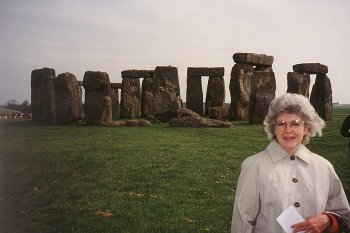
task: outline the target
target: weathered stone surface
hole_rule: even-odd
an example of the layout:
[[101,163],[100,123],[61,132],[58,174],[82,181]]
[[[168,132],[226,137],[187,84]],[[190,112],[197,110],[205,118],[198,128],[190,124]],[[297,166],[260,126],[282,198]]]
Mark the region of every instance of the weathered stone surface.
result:
[[249,64],[255,66],[259,65],[268,66],[272,66],[274,58],[273,56],[269,56],[265,54],[246,53],[236,53],[234,54],[233,55],[233,59],[235,63],[240,64]]
[[147,78],[154,77],[154,71],[152,70],[125,70],[121,72],[122,78]]
[[32,120],[36,122],[50,123],[54,121],[56,113],[55,108],[55,93],[54,88],[55,70],[51,68],[43,68],[41,69],[33,70],[31,74],[31,100],[32,116]]
[[187,70],[187,76],[209,76],[220,77],[224,76],[224,67],[188,67]]
[[111,88],[118,89],[122,89],[122,83],[110,83]]
[[208,114],[209,118],[213,119],[217,119],[221,120],[222,119],[228,119],[230,118],[230,114],[229,113],[230,109],[229,105],[223,105],[225,106],[216,107],[212,107],[208,109]]
[[302,64],[297,64],[293,66],[293,71],[296,72],[302,73],[317,74],[324,74],[328,73],[328,67],[325,65],[318,63],[300,63]]
[[83,112],[81,92],[78,82],[76,78],[73,74],[66,72],[68,73],[63,73],[57,76],[54,80],[55,97],[56,119],[58,123],[66,123],[75,122],[83,119]]
[[272,66],[267,66],[257,65],[254,69],[254,71],[269,72],[273,72],[273,70]]
[[212,119],[205,118],[194,112],[188,109],[182,109],[180,112],[180,117],[178,118],[174,118],[169,121],[169,126],[172,127],[185,127],[204,128],[229,128],[233,125],[230,123],[231,122]]
[[122,82],[121,99],[120,107],[121,109],[121,118],[139,118],[141,115],[141,96],[140,81],[139,79],[131,78],[123,78]]
[[186,99],[186,108],[192,110],[202,116],[203,116],[203,98],[202,81],[201,76],[189,76],[188,74],[187,78],[187,82]]
[[141,115],[142,117],[146,117],[152,115],[153,115],[153,107],[154,97],[155,85],[155,81],[154,77],[150,78],[144,78],[142,82],[142,86],[141,103]]
[[249,123],[262,123],[268,111],[269,106],[271,101],[275,98],[276,85],[275,76],[273,72],[259,72],[255,71],[257,72],[253,72],[252,79],[252,85],[250,101],[249,116]]
[[287,92],[290,93],[294,93],[303,95],[308,98],[309,96],[310,76],[310,74],[304,73],[292,72],[288,72],[287,75],[287,87],[288,85]]
[[253,66],[245,64],[235,64],[232,69],[229,90],[230,88],[231,99],[230,110],[230,114],[233,120],[248,120],[251,89],[251,80],[253,72]]
[[152,124],[148,121],[143,119],[130,119],[132,120],[120,121],[116,121],[105,123],[100,124],[100,126],[112,127],[123,126],[149,126]]
[[132,119],[134,120],[130,120],[126,121],[126,126],[149,126],[152,124],[148,121],[143,119]]
[[108,73],[99,71],[86,71],[84,75],[83,84],[84,89],[90,91],[95,90],[99,91],[103,90],[105,95],[108,96],[110,95],[110,88],[111,90],[110,83]]
[[205,114],[208,115],[208,109],[212,107],[217,107],[222,106],[224,105],[225,97],[225,87],[224,78],[222,77],[216,77],[210,76],[208,81],[206,97],[205,108]]
[[120,110],[119,93],[118,88],[113,87],[111,83],[111,95],[110,95],[112,103],[112,117],[113,119],[120,118]]
[[155,69],[155,87],[153,107],[153,114],[155,117],[163,122],[167,122],[171,119],[178,116],[182,103],[180,95],[180,91],[178,75],[178,71],[176,67],[166,66],[157,66]]
[[314,107],[319,116],[326,121],[332,120],[333,116],[333,115],[332,92],[330,79],[328,78],[326,74],[318,74],[315,79],[315,83],[313,86],[310,98],[310,102]]
[[85,100],[84,109],[86,121],[87,125],[98,125],[106,123],[106,124],[112,121],[112,102],[110,96],[110,86],[109,77],[106,72],[94,71],[87,71],[84,75],[83,84],[85,91]]

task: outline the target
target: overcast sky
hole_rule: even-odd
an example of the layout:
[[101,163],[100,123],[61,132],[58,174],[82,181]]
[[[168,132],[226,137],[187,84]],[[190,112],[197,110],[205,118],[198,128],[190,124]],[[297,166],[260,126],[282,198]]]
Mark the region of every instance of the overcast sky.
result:
[[[83,80],[84,72],[90,70],[108,72],[111,82],[121,82],[121,71],[129,69],[153,69],[157,66],[173,66],[178,67],[181,90],[181,96],[185,101],[186,89],[187,67],[225,67],[226,102],[230,102],[229,85],[231,68],[234,64],[232,54],[239,52],[250,52],[274,56],[273,68],[275,73],[277,86],[277,95],[285,93],[287,88],[287,72],[292,71],[293,64],[318,62],[328,66],[333,92],[333,102],[350,103],[350,45],[350,0],[187,0],[64,0],[60,1],[26,0],[0,0],[0,104],[4,104],[13,98],[21,103],[26,99],[30,101],[30,87],[31,71],[45,67],[55,68],[56,75],[65,72],[72,72],[79,80]],[[203,78],[204,96],[208,78]],[[311,87],[316,77],[311,76]]]

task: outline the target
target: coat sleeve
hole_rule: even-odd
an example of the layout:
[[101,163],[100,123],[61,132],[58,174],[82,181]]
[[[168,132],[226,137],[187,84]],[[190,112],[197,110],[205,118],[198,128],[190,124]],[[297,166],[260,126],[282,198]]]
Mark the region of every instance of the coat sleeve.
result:
[[231,225],[231,233],[249,233],[253,232],[255,225],[257,216],[259,212],[259,188],[258,171],[254,163],[251,158],[247,158],[242,164],[241,171],[238,181],[235,198],[233,210],[233,215]]
[[329,174],[330,178],[330,182],[329,193],[326,207],[326,211],[328,211],[333,212],[337,214],[346,222],[343,222],[347,225],[349,224],[350,214],[350,207],[345,193],[341,182],[334,169],[331,165]]
[[350,114],[349,117],[348,115],[344,121],[343,121],[340,132],[341,132],[341,136],[342,135],[345,137],[350,137],[350,131],[349,133],[350,127]]

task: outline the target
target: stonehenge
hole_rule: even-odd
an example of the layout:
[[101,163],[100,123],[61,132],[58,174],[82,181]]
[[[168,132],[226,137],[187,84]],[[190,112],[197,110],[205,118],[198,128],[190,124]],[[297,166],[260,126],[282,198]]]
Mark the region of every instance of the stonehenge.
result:
[[269,106],[271,101],[275,98],[276,85],[274,73],[272,72],[257,71],[253,72],[252,79],[252,86],[250,99],[249,114],[249,123],[262,123],[268,111]]
[[121,110],[120,114],[121,118],[139,118],[141,115],[141,91],[140,82],[139,78],[141,71],[129,70],[125,71],[122,71],[122,80],[121,99],[120,106]]
[[301,63],[293,66],[293,72],[288,72],[287,76],[288,84],[287,92],[301,94],[309,98],[310,75],[315,74],[316,76],[315,82],[312,88],[310,96],[310,101],[313,106],[320,117],[326,121],[332,120],[333,116],[333,110],[332,93],[331,84],[330,80],[327,75],[328,71],[328,66],[318,63]]
[[107,124],[112,122],[112,103],[110,95],[111,89],[109,78],[108,74],[106,72],[94,71],[86,71],[84,75],[83,84],[85,91],[85,99],[84,110],[86,118],[86,124],[91,125]]
[[155,86],[154,71],[149,71],[150,73],[150,77],[145,77],[142,82],[141,93],[141,117],[148,117],[153,115],[153,101]]
[[287,92],[290,93],[294,93],[303,95],[308,98],[309,98],[309,94],[310,78],[310,74],[306,73],[292,72],[288,72],[287,75]]
[[267,112],[270,103],[275,97],[276,85],[275,76],[272,67],[274,57],[263,54],[245,53],[233,53],[233,59],[236,64],[233,67],[231,71],[230,87],[231,100],[230,109],[232,120],[247,120],[251,123],[262,123]]
[[112,117],[113,119],[120,118],[120,110],[119,93],[119,89],[122,89],[122,84],[120,83],[111,83],[111,92],[112,110]]
[[[63,124],[85,120],[87,125],[121,126],[146,126],[152,124],[148,121],[140,118],[146,118],[154,122],[166,122],[173,127],[230,127],[225,119],[248,121],[249,124],[262,123],[267,112],[270,102],[275,98],[276,82],[272,66],[274,57],[265,54],[243,53],[235,53],[232,57],[235,63],[231,70],[229,86],[231,100],[230,104],[225,104],[225,92],[224,67],[187,67],[186,109],[184,108],[180,94],[179,76],[177,67],[169,66],[156,66],[154,70],[143,70],[129,69],[121,72],[122,83],[110,83],[109,73],[98,71],[86,71],[82,81],[78,81],[75,75],[68,72],[59,74],[56,78],[55,70],[51,68],[34,69],[31,74],[31,90],[32,118],[34,122]],[[332,120],[333,112],[331,81],[327,75],[328,66],[318,63],[301,63],[293,66],[293,72],[287,72],[287,92],[301,94],[308,98],[321,118],[327,121]],[[209,76],[205,101],[203,104],[202,76]],[[315,82],[312,87],[311,94],[309,92],[311,75],[316,75]],[[126,119],[122,121],[113,122],[113,119]],[[82,86],[85,91],[84,99],[82,95]]]
[[82,99],[82,91],[75,76],[72,74],[67,72],[59,75],[54,79],[55,101],[56,119],[58,123],[63,123],[76,122],[84,118]]
[[179,84],[178,71],[176,67],[168,66],[157,66],[155,69],[155,87],[153,99],[153,115],[159,120],[163,122],[169,122],[171,119],[179,117],[179,113],[182,107],[182,101],[180,95],[180,88]]
[[50,123],[54,122],[56,117],[55,104],[55,93],[54,88],[55,70],[51,68],[44,68],[40,69],[32,70],[31,77],[31,98],[32,116],[32,120],[35,122]]
[[186,102],[186,108],[190,109],[202,116],[203,116],[203,96],[201,76],[209,76],[206,96],[205,107],[205,115],[208,115],[209,108],[215,107],[219,107],[224,105],[225,98],[225,94],[224,73],[224,67],[187,67],[187,79]]

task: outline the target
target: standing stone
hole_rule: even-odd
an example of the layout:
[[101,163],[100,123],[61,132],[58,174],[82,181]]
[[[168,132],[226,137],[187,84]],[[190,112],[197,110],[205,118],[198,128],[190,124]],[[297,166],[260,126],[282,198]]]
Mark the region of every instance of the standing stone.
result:
[[330,79],[329,79],[326,74],[317,74],[316,76],[315,83],[313,86],[310,98],[310,101],[313,106],[320,117],[326,121],[332,120],[333,116],[333,111],[332,92]]
[[309,94],[310,78],[310,74],[306,73],[290,72],[288,72],[287,75],[287,81],[288,85],[287,92],[290,93],[294,93],[298,94],[303,95],[308,98],[309,98]]
[[151,78],[144,78],[142,82],[142,86],[141,103],[141,115],[142,117],[146,117],[153,116],[153,107],[154,97],[155,81],[154,77],[149,77]]
[[78,82],[76,78],[73,74],[66,72],[68,73],[63,73],[57,76],[54,81],[55,96],[56,119],[58,123],[64,123],[77,122],[83,118],[83,112],[81,91]]
[[84,75],[83,84],[85,91],[85,111],[86,123],[90,125],[105,124],[109,124],[112,120],[112,102],[110,96],[111,87],[110,86],[109,76],[106,72],[94,71],[86,71]]
[[55,93],[54,88],[55,70],[51,68],[43,68],[41,69],[33,70],[31,74],[31,100],[32,116],[32,120],[36,122],[50,123],[54,121],[56,112],[55,111]]
[[169,122],[172,118],[176,118],[179,116],[179,112],[181,108],[182,103],[180,95],[180,88],[179,84],[178,71],[176,67],[166,66],[157,66],[155,69],[155,84],[154,103],[153,110],[154,116],[158,119],[163,122]]
[[233,120],[248,120],[251,91],[251,86],[253,70],[253,66],[248,64],[235,64],[232,69],[229,90],[230,88],[231,99],[230,110]]
[[119,97],[119,93],[118,89],[121,89],[122,85],[121,83],[111,83],[111,92],[112,110],[112,117],[113,119],[120,118],[120,108]]
[[199,114],[199,115],[203,116],[203,96],[202,83],[201,76],[189,76],[188,74],[187,78],[187,82],[186,99],[186,108],[191,110]]
[[121,118],[139,118],[141,115],[141,95],[140,80],[137,78],[123,78],[122,81],[121,102]]
[[250,101],[249,114],[249,123],[262,123],[268,111],[269,106],[271,101],[275,98],[276,85],[275,76],[273,72],[264,72],[254,71],[252,77],[252,85]]
[[224,79],[221,75],[221,77],[216,77],[210,76],[208,81],[206,98],[205,107],[205,114],[208,115],[208,109],[214,107],[219,107],[224,105],[225,99],[225,88]]

